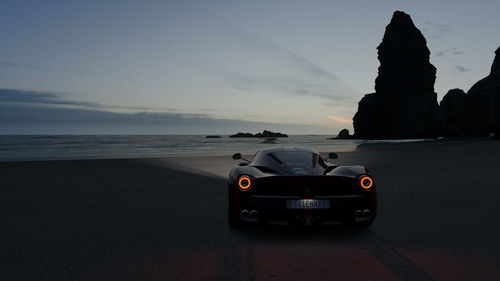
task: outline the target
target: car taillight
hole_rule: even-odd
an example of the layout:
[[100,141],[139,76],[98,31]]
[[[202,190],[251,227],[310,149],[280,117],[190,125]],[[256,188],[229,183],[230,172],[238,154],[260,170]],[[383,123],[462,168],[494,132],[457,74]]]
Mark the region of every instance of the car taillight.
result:
[[249,176],[241,176],[238,180],[238,186],[241,191],[246,191],[250,190],[251,186],[251,180]]
[[373,184],[373,179],[371,177],[367,176],[362,176],[360,179],[360,184],[363,189],[368,190],[372,188]]

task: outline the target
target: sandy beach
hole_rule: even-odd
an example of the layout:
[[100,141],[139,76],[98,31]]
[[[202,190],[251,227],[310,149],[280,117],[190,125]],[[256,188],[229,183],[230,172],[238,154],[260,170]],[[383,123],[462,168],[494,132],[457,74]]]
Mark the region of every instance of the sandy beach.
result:
[[262,227],[233,230],[226,223],[226,175],[236,162],[228,156],[128,159],[9,162],[0,164],[0,280],[306,280],[500,280],[500,165],[500,142],[483,139],[426,142],[362,146],[352,152],[340,152],[336,163],[366,165],[372,172],[378,185],[379,215],[373,226],[367,231],[355,231],[343,227],[321,228]]

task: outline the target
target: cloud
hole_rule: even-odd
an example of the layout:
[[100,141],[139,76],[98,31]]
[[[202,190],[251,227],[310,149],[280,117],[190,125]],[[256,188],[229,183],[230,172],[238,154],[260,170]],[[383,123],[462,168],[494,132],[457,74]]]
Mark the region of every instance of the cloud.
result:
[[276,78],[265,78],[247,77],[234,75],[232,79],[232,88],[245,91],[262,91],[266,90],[282,92],[299,96],[311,96],[320,97],[326,99],[332,99],[336,101],[342,101],[350,99],[351,96],[342,95],[337,91],[332,90],[331,88],[323,84],[302,81],[297,78],[286,77]]
[[14,89],[0,89],[0,103],[29,104],[33,106],[72,107],[99,110],[119,110],[142,111],[146,111],[155,110],[173,112],[178,111],[170,108],[135,107],[125,106],[118,106],[108,105],[91,102],[76,101],[64,99],[63,96],[72,94],[70,93],[42,91],[34,91]]
[[327,116],[326,118],[333,120],[339,123],[345,123],[352,124],[353,121],[352,118],[348,118],[344,117],[335,116],[331,115],[333,116]]
[[251,63],[257,66],[253,68],[238,68],[222,73],[227,76],[230,86],[235,89],[253,92],[260,92],[264,91],[299,96],[308,96],[340,101],[350,99],[354,96],[358,96],[358,93],[340,80],[337,76],[311,60],[300,54],[280,45],[275,42],[257,34],[235,26],[227,23],[226,27],[230,26],[231,37],[235,39],[245,47],[250,49],[246,53],[258,54]]
[[17,66],[19,65],[13,62],[7,61],[0,61],[0,66],[8,67],[12,67]]
[[20,64],[10,61],[0,61],[0,67],[20,67],[27,68],[35,70],[47,70],[47,68],[42,67],[34,65],[26,65]]
[[463,54],[463,51],[462,51],[457,48],[451,48],[447,49],[438,51],[434,54],[434,57],[445,58],[449,56],[450,54],[453,55],[459,55]]
[[239,39],[243,41],[248,45],[267,54],[270,54],[272,57],[284,59],[296,67],[296,69],[314,76],[318,76],[324,78],[337,79],[335,75],[332,74],[317,64],[293,51],[278,44],[255,33],[239,28],[233,26]]
[[454,68],[460,72],[468,72],[472,70],[470,69],[460,65],[458,65]]
[[258,132],[264,130],[284,131],[288,133],[319,133],[326,132],[330,129],[324,127],[299,124],[269,123],[248,121],[244,120],[216,118],[208,114],[173,112],[140,112],[130,113],[109,111],[110,108],[137,108],[135,107],[119,107],[83,102],[59,99],[60,93],[6,89],[0,89],[0,131],[4,134],[230,134],[240,131]]
[[31,91],[12,89],[0,89],[0,102],[6,103],[25,103],[43,105],[66,105],[71,106],[96,107],[100,107],[100,105],[94,103],[63,100],[59,99],[59,96],[64,93],[50,92]]
[[424,28],[422,28],[422,32],[427,35],[426,36],[427,38],[434,39],[440,39],[452,30],[448,25],[442,24],[435,24],[431,22],[425,22],[424,24]]
[[4,134],[232,134],[239,131],[250,132],[258,132],[263,130],[282,131],[290,134],[305,133],[321,133],[328,132],[330,128],[298,124],[288,124],[255,122],[233,119],[218,119],[202,114],[170,113],[121,113],[75,108],[39,107],[35,107],[28,104],[7,105],[0,103],[0,131]]

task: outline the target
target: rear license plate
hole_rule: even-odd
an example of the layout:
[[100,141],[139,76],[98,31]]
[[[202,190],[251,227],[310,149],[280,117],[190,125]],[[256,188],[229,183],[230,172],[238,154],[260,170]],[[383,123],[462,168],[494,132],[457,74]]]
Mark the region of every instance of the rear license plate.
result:
[[307,199],[301,199],[299,200],[287,200],[287,208],[290,209],[326,209],[330,208],[330,201],[328,200]]

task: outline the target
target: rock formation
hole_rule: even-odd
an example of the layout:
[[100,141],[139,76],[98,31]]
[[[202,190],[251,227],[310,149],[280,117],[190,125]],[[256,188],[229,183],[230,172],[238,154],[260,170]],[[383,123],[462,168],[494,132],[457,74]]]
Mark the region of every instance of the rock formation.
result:
[[437,95],[434,91],[436,69],[429,61],[430,52],[426,45],[426,41],[419,29],[415,27],[409,15],[400,11],[396,11],[387,27],[381,44],[377,47],[380,64],[378,71],[378,76],[375,81],[375,93],[365,95],[359,103],[358,110],[353,119],[355,133],[353,137],[365,139],[376,139],[431,138],[440,136],[442,123],[437,102]]
[[288,137],[288,135],[277,132],[277,133],[265,130],[261,133],[254,134],[248,133],[242,133],[240,132],[236,134],[228,136],[231,138],[269,138],[284,137]]
[[464,114],[471,111],[468,107],[469,99],[466,94],[462,89],[453,89],[449,90],[440,103],[440,107],[443,118],[444,119],[443,136],[450,137],[455,137],[466,136],[466,128],[469,122],[470,118],[470,114]]
[[496,137],[500,136],[500,47],[495,52],[496,56],[492,65],[490,74],[473,85],[467,93],[468,98],[470,98],[470,106],[475,109],[471,119],[471,121],[474,131],[469,133],[469,135],[478,136],[485,136],[494,133]]
[[345,128],[340,131],[339,132],[336,138],[337,139],[347,139],[351,138],[349,130]]

